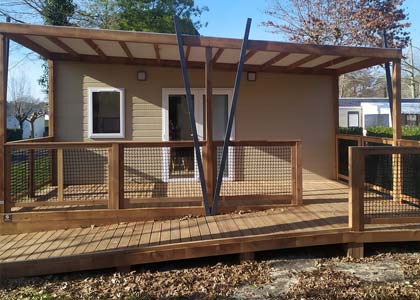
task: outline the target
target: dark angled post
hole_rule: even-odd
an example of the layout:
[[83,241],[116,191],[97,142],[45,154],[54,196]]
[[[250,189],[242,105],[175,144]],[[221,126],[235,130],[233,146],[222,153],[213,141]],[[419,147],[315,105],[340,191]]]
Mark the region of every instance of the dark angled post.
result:
[[217,211],[217,207],[223,176],[225,168],[231,134],[238,96],[242,73],[243,67],[245,61],[246,53],[248,42],[249,35],[252,19],[248,18],[241,50],[240,58],[239,62],[235,81],[233,97],[232,101],[232,105],[229,116],[228,123],[225,135],[222,156],[218,175],[215,189],[214,198],[212,209],[213,216]]
[[185,56],[183,45],[182,35],[179,26],[179,20],[175,15],[174,21],[177,39],[179,51],[181,67],[186,93],[186,97],[189,116],[190,123],[193,137],[195,153],[196,158],[197,162],[203,198],[206,215],[210,215],[210,209],[208,203],[208,198],[205,180],[204,175],[204,171],[201,156],[200,148],[197,131],[195,118],[194,113],[194,107],[191,95],[189,76],[188,75]]

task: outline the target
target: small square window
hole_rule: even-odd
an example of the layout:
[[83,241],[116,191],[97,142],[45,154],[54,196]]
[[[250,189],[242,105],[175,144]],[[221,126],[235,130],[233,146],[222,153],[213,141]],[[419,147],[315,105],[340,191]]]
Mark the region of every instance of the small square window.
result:
[[357,112],[348,112],[348,127],[359,127],[359,113]]
[[124,126],[125,122],[124,113],[124,89],[106,88],[93,88],[89,90],[89,138],[124,138]]

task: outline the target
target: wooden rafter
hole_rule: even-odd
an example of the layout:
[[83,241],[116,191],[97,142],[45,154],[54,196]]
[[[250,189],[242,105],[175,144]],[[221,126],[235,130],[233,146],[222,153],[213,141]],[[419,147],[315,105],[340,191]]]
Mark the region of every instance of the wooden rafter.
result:
[[48,37],[48,39],[63,50],[70,54],[71,55],[77,57],[79,54],[73,49],[65,43],[58,38],[54,37]]
[[312,54],[314,55],[310,55],[291,64],[292,65],[287,66],[287,69],[291,70],[299,67],[315,59],[320,57],[320,55]]
[[218,60],[223,53],[224,51],[225,50],[221,48],[220,50],[219,48],[213,58],[213,62],[214,64],[217,63]]
[[373,59],[366,59],[362,61],[355,63],[349,65],[341,68],[336,69],[337,74],[343,74],[352,72],[358,70],[362,69],[367,68],[385,63],[385,62],[389,60],[384,59],[377,58]]
[[313,68],[314,72],[315,71],[321,70],[326,68],[331,67],[338,64],[354,58],[355,57],[338,57],[340,58],[333,59],[324,63],[318,65]]
[[[156,59],[136,58],[132,60],[126,57],[120,57],[108,56],[106,60],[96,55],[81,55],[77,58],[74,57],[67,54],[52,53],[51,55],[51,59],[65,61],[80,61],[90,63],[126,64],[154,66],[171,67],[180,68],[180,63],[176,60],[167,60],[161,59],[159,63]],[[283,66],[269,66],[263,71],[275,73],[308,73],[307,68],[299,68],[292,70],[287,70],[287,68]],[[212,65],[215,70],[234,71],[237,69],[237,64],[233,63],[217,63]],[[188,61],[188,68],[201,69],[205,68],[204,62],[192,61]],[[250,71],[257,72],[262,71],[260,65],[248,65],[250,64],[244,66],[244,71]],[[313,73],[316,74],[321,74],[332,75],[336,74],[336,70],[332,69],[324,69]]]
[[101,58],[105,58],[107,57],[100,47],[91,39],[84,39],[85,42],[98,54]]
[[157,62],[160,62],[161,59],[159,46],[158,44],[154,44],[155,57],[156,57]]
[[119,43],[121,47],[129,59],[132,60],[134,59],[134,57],[131,52],[126,43],[122,41],[119,42]]
[[46,49],[25,36],[21,35],[9,35],[9,38],[27,48],[37,53],[47,59],[50,57],[51,53]]
[[244,63],[245,63],[255,55],[258,51],[256,50],[252,50],[248,51],[248,52],[245,57]]
[[262,71],[267,69],[273,65],[274,64],[281,60],[289,55],[289,53],[281,53],[270,59],[262,65],[261,64],[260,70]]

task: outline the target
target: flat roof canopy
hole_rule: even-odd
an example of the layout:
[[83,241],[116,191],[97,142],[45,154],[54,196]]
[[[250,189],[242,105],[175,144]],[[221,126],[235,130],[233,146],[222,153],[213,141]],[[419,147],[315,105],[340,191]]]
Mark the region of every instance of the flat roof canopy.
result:
[[[107,63],[138,64],[155,66],[180,67],[176,35],[170,34],[93,29],[88,29],[73,27],[47,26],[9,23],[0,23],[0,32],[12,40],[30,49],[44,57],[53,60]],[[402,50],[397,49],[335,46],[326,46],[268,41],[249,40],[244,67],[244,71],[316,74],[329,74],[334,75],[347,73],[402,58]],[[213,47],[213,68],[223,70],[236,70],[242,43],[242,39],[221,38],[184,35],[183,41],[189,68],[203,68],[205,60],[205,47]]]

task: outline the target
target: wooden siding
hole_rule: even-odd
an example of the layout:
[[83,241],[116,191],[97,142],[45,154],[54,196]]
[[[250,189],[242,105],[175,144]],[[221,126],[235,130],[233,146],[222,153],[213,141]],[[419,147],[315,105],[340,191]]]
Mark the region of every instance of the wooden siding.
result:
[[[305,178],[334,178],[334,164],[333,157],[335,144],[333,130],[334,125],[331,117],[333,110],[331,103],[334,97],[332,86],[335,80],[331,76],[260,73],[256,82],[242,81],[235,123],[235,138],[239,140],[255,140],[300,139],[305,141],[303,148],[303,165]],[[89,64],[66,62],[58,62],[56,79],[57,127],[56,141],[78,141],[87,140],[87,91],[89,87],[111,86],[125,89],[126,97],[126,140],[153,141],[162,141],[162,88],[183,88],[183,83],[178,69],[121,65]],[[232,88],[235,72],[213,71],[213,88]],[[194,88],[204,88],[204,72],[200,70],[190,70],[191,84]],[[147,71],[147,81],[142,82],[135,79],[138,70]],[[308,131],[308,123],[312,129]]]

